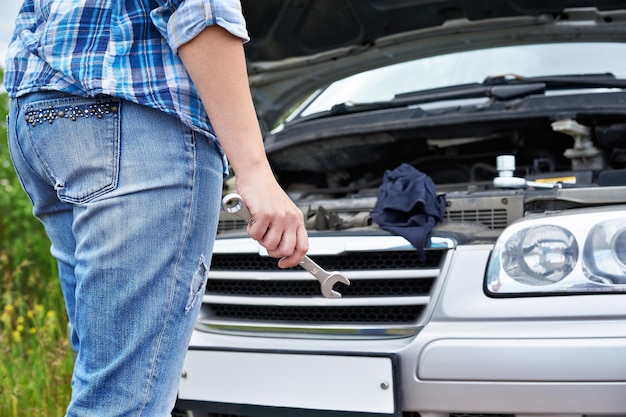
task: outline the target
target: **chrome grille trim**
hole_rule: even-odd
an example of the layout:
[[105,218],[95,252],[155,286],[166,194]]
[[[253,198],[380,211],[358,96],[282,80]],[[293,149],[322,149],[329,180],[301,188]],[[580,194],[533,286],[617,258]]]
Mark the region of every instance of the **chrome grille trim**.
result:
[[412,325],[405,326],[399,325],[387,326],[365,325],[354,326],[344,325],[336,325],[331,328],[327,326],[315,325],[309,325],[300,323],[296,325],[270,325],[262,323],[249,323],[245,326],[235,325],[228,321],[213,320],[209,322],[198,322],[197,329],[208,332],[233,335],[251,336],[280,337],[294,337],[294,333],[299,338],[304,338],[345,339],[347,335],[350,338],[398,338],[411,336],[415,334],[419,329]]
[[[271,279],[280,280],[294,280],[309,281],[317,283],[319,282],[307,272],[300,270],[294,270],[290,269],[283,272],[277,272],[255,271],[251,272],[245,271],[228,271],[222,270],[210,272],[210,279],[217,279],[244,280],[248,279],[267,280]],[[431,268],[420,270],[395,270],[391,271],[387,270],[356,270],[346,271],[345,274],[349,279],[358,279],[362,280],[366,279],[389,278],[426,278],[436,276],[441,271],[437,268]]]
[[427,305],[431,298],[427,296],[419,297],[404,297],[382,298],[353,298],[329,299],[317,297],[303,298],[255,297],[239,297],[217,296],[205,295],[203,298],[203,303],[210,304],[218,304],[239,305],[264,306],[269,305],[273,306],[290,307],[294,306],[305,307],[320,307],[324,306],[332,308],[339,307],[366,306],[392,306],[415,305]]

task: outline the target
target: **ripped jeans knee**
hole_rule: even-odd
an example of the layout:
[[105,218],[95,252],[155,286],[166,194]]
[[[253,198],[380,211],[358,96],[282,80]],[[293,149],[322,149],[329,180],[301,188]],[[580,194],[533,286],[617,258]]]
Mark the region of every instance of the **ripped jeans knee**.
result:
[[201,300],[204,293],[209,271],[207,265],[206,265],[204,256],[201,256],[198,267],[192,278],[190,287],[189,296],[185,310],[186,313],[190,311],[197,303],[199,298]]

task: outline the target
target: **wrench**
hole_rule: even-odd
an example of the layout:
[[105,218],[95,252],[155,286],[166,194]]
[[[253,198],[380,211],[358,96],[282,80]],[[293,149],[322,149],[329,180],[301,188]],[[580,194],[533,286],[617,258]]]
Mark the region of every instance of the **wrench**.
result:
[[[321,267],[307,256],[305,255],[299,265],[310,273],[320,282],[321,292],[324,297],[329,298],[340,298],[343,296],[337,291],[333,290],[334,283],[340,282],[346,285],[350,285],[350,281],[341,273],[336,271],[328,272]],[[222,208],[228,213],[235,214],[250,224],[254,222],[248,209],[240,195],[236,193],[232,193],[223,197],[222,202]]]

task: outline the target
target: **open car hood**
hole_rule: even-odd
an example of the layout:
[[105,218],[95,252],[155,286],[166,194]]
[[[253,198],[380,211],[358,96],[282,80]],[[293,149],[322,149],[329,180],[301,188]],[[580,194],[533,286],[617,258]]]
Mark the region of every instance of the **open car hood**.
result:
[[277,125],[286,112],[316,90],[334,81],[369,69],[417,58],[472,49],[527,43],[582,41],[622,41],[626,34],[626,19],[623,0],[319,0],[243,0],[242,5],[248,24],[251,41],[245,45],[252,92],[263,129],[268,131]]

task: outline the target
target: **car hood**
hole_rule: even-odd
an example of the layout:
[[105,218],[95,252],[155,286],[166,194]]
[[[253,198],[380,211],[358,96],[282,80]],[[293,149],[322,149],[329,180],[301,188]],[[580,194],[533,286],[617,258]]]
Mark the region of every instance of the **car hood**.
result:
[[284,115],[316,90],[334,81],[369,69],[417,58],[465,50],[525,43],[614,40],[622,41],[626,33],[626,8],[620,0],[357,0],[243,0],[242,5],[251,39],[245,46],[252,93],[262,127],[266,132],[276,126]]

